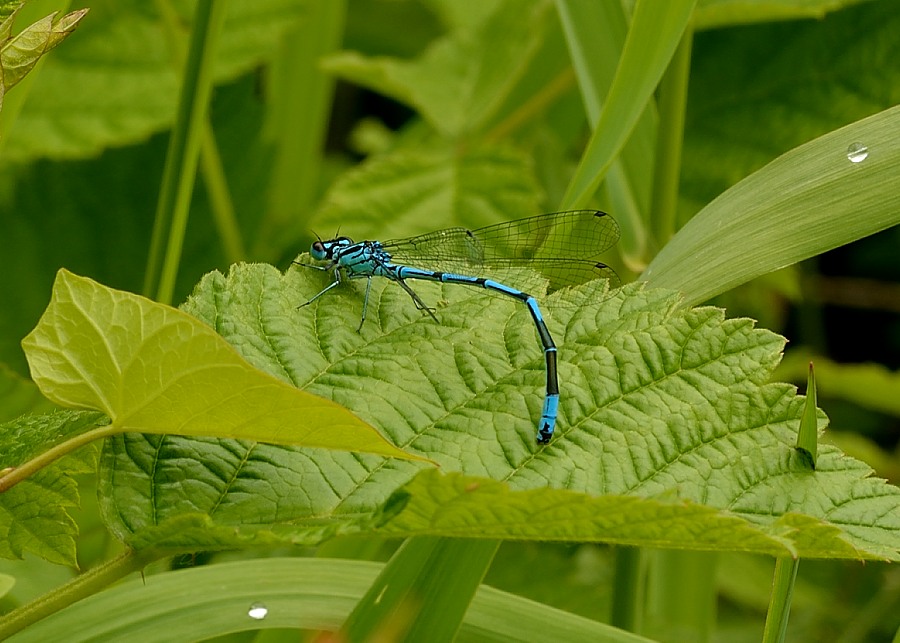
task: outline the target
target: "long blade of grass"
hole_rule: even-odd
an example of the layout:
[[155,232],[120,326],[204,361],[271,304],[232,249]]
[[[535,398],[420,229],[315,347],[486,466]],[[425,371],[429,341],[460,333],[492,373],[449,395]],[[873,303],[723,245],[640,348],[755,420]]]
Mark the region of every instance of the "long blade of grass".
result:
[[648,217],[653,223],[653,237],[659,245],[663,245],[674,235],[681,169],[681,161],[693,34],[693,29],[687,28],[668,68],[661,81],[659,90],[658,109],[660,117],[656,153],[654,157],[652,203]]
[[590,140],[563,199],[561,209],[574,209],[586,206],[614,160],[627,140],[664,72],[686,28],[696,0],[674,0],[665,3],[652,0],[639,0],[636,4],[631,25],[616,74],[605,105]]
[[[595,129],[615,76],[628,31],[628,18],[620,0],[600,0],[593,2],[558,0],[556,5],[564,31],[569,52],[590,126]],[[649,100],[619,156],[614,160],[607,173],[605,182],[611,207],[622,230],[622,237],[618,247],[630,268],[640,271],[646,264],[647,237],[645,219],[649,210],[654,158],[653,150],[657,127],[654,102]]]
[[454,640],[470,603],[499,545],[499,541],[489,540],[420,537],[407,540],[392,558],[349,617],[342,630],[343,639],[349,641],[368,641],[387,636],[388,640],[428,640],[434,642]]
[[[18,633],[11,642],[140,640],[144,641],[205,640],[225,634],[250,630],[277,629],[336,630],[384,567],[380,563],[331,559],[275,558],[221,563],[134,579],[91,596]],[[539,641],[649,643],[648,639],[486,586],[479,587],[458,637],[468,641]]]
[[[655,287],[679,289],[685,297],[685,305],[693,305],[755,278],[900,223],[900,146],[896,146],[896,134],[900,126],[900,107],[894,107],[829,133],[786,153],[726,191],[703,209],[664,247],[640,277]],[[860,143],[865,145],[866,153],[851,153]]]
[[764,643],[782,643],[785,639],[793,591],[800,560],[780,556],[776,560],[775,569],[775,575],[763,637]]

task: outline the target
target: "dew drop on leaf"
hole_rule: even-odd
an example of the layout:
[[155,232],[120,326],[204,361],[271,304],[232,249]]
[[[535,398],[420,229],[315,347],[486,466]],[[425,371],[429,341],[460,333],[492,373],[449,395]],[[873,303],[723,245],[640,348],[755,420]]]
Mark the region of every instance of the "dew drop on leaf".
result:
[[248,611],[248,616],[253,619],[257,620],[261,620],[265,618],[268,613],[268,609],[263,603],[259,602],[254,602],[250,607]]
[[867,158],[869,152],[868,148],[864,143],[856,142],[849,145],[847,149],[847,158],[853,163],[859,163],[863,161]]

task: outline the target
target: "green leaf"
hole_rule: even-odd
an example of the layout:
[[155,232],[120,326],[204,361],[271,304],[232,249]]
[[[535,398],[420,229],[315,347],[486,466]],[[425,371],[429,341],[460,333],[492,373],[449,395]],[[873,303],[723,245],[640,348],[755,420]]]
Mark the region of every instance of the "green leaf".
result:
[[406,540],[395,553],[343,624],[339,636],[348,641],[373,640],[379,633],[390,629],[400,632],[405,640],[453,641],[486,570],[499,546],[499,541],[434,538],[412,538]]
[[[600,283],[541,298],[560,354],[561,414],[556,436],[546,448],[534,444],[534,428],[544,392],[544,362],[530,316],[519,303],[460,286],[413,283],[424,302],[437,303],[438,324],[422,315],[395,284],[373,281],[367,322],[357,334],[364,284],[351,282],[297,312],[269,316],[267,300],[305,301],[329,282],[321,273],[297,267],[281,281],[267,279],[270,268],[238,265],[224,278],[216,274],[203,281],[185,308],[217,328],[254,365],[347,406],[409,451],[437,460],[444,472],[460,472],[479,479],[419,482],[412,495],[391,495],[420,471],[422,464],[222,440],[201,442],[180,437],[127,437],[107,442],[103,460],[105,512],[120,536],[152,547],[154,528],[170,547],[178,546],[178,530],[172,526],[185,515],[204,516],[211,529],[210,547],[230,528],[234,538],[312,542],[330,533],[378,529],[386,534],[611,542],[824,557],[896,558],[900,539],[900,490],[870,477],[871,469],[830,447],[823,447],[815,474],[801,465],[794,447],[805,400],[790,385],[765,383],[779,360],[784,340],[744,319],[727,320],[717,308],[683,309],[674,293],[632,285],[608,294]],[[197,530],[184,546],[196,547]],[[484,477],[507,482],[493,487]]]
[[[385,441],[376,431],[334,403],[300,392],[289,384],[252,368],[210,328],[182,312],[126,292],[108,289],[91,280],[59,270],[51,302],[36,328],[22,341],[34,380],[46,397],[65,407],[95,409],[104,412],[113,420],[106,434],[128,431],[233,437],[279,443],[373,452],[396,457],[409,457]],[[282,315],[293,308],[287,300],[273,301],[267,315]],[[272,283],[281,279],[273,270],[268,277]]]
[[[900,148],[895,143],[900,121],[900,107],[895,107],[820,137],[785,154],[723,193],[693,218],[662,250],[641,276],[655,287],[677,288],[683,293],[688,304],[698,303],[757,277],[900,223],[900,193],[894,188],[900,180]],[[860,141],[868,147],[868,156],[860,163],[848,159],[849,148]]]
[[[7,640],[11,643],[58,640],[146,640],[163,632],[168,640],[204,640],[234,632],[261,629],[284,628],[337,631],[384,566],[380,563],[334,559],[272,558],[234,562],[187,569],[142,579],[136,578],[89,597],[34,624]],[[649,643],[649,639],[482,585],[460,629],[459,641],[520,640],[524,631],[532,635],[529,640],[556,640],[562,631],[570,642]],[[254,619],[249,616],[251,606],[266,607],[264,619]]]
[[[537,489],[515,492],[506,483],[454,474],[445,477],[436,471],[424,471],[390,500],[403,509],[377,532],[386,536],[437,535],[464,537],[477,533],[480,537],[545,541],[580,542],[591,541],[659,548],[710,551],[739,551],[776,556],[823,558],[900,559],[900,528],[893,517],[883,518],[879,524],[861,529],[853,518],[842,528],[834,522],[793,513],[760,516],[753,509],[722,511],[690,501],[679,501],[665,493],[651,499],[634,495],[591,495],[556,489]],[[846,492],[842,501],[860,500],[849,511],[895,512],[900,500],[900,490],[864,476],[853,491],[863,491],[867,497],[853,498]],[[788,502],[785,489],[769,499],[784,508]],[[804,466],[794,463],[794,481],[802,476]],[[795,488],[817,490],[818,484],[798,484]],[[856,478],[859,472],[848,471],[838,472]],[[827,490],[818,490],[818,495],[825,496]]]
[[779,557],[776,562],[772,594],[769,609],[767,613],[766,625],[763,637],[763,642],[784,642],[786,634],[793,592],[800,561]]
[[782,21],[806,18],[822,18],[829,12],[847,6],[859,3],[862,0],[783,0],[760,2],[756,0],[698,0],[694,18],[697,29],[707,29],[748,23],[780,20]]
[[[591,127],[595,130],[615,75],[628,31],[628,18],[621,3],[616,1],[588,2],[558,0],[557,7],[566,35],[565,40],[570,52],[571,64],[577,76],[580,92]],[[628,262],[642,262],[648,240],[645,222],[648,214],[654,163],[654,150],[657,129],[655,101],[649,100],[620,154],[613,160],[605,179],[610,201],[609,212],[615,212],[616,219],[622,227],[622,238],[618,246]],[[597,32],[602,28],[604,36],[598,39]]]
[[[75,538],[78,528],[68,510],[79,505],[78,488],[73,475],[96,471],[98,448],[92,446],[82,449],[42,470],[36,472],[14,486],[0,493],[0,558],[22,558],[27,551],[52,562],[76,566]],[[82,411],[59,411],[40,416],[28,416],[0,425],[0,484],[3,480],[3,468],[16,466],[68,437],[78,435],[106,421],[102,414]]]
[[546,27],[551,4],[545,1],[522,4],[516,0],[506,0],[476,25],[460,25],[446,36],[437,40],[416,60],[408,61],[385,57],[367,57],[350,52],[328,57],[326,68],[340,77],[392,97],[413,107],[437,131],[449,138],[457,138],[475,132],[494,116],[527,68],[532,57],[539,49]]
[[462,153],[442,144],[432,143],[415,149],[403,148],[371,159],[344,174],[334,183],[316,220],[321,235],[330,235],[339,225],[356,239],[388,238],[411,235],[453,225],[475,228],[509,219],[510,213],[537,214],[538,199],[530,166],[523,153],[505,146],[485,146]]

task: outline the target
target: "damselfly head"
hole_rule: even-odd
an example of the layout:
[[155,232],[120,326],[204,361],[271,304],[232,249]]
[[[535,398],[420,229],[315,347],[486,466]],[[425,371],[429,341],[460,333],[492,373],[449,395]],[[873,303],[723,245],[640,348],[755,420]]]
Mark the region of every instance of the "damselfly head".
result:
[[346,247],[352,245],[353,241],[347,237],[338,237],[334,239],[325,241],[319,239],[311,244],[310,253],[313,258],[317,260],[332,260],[337,249]]

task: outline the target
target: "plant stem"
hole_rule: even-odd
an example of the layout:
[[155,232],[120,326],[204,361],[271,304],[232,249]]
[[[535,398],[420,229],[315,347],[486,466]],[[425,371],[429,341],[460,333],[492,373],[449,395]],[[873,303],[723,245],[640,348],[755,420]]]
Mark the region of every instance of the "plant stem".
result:
[[783,642],[785,638],[793,589],[799,565],[799,559],[779,557],[776,561],[772,594],[770,600],[763,637],[765,643]]
[[143,291],[145,295],[151,296],[155,290],[155,299],[162,303],[171,303],[188,216],[190,203],[213,78],[213,56],[217,39],[223,25],[226,3],[222,0],[199,0],[195,13],[176,120],[170,140],[157,209]]
[[83,573],[61,587],[11,612],[0,619],[0,640],[4,640],[28,626],[78,601],[94,594],[130,573],[140,570],[153,561],[163,556],[160,552],[146,551],[139,553],[129,550],[113,559]]
[[659,124],[653,177],[652,198],[650,211],[655,222],[655,242],[662,247],[674,234],[677,209],[685,117],[693,35],[692,25],[688,25],[659,85],[657,106],[659,115]]
[[120,428],[111,423],[104,426],[98,427],[60,443],[19,466],[10,469],[8,473],[0,477],[0,493],[5,492],[20,482],[81,446],[100,438],[108,437],[116,433],[120,432]]
[[286,244],[293,240],[291,231],[297,228],[298,223],[309,217],[308,213],[317,196],[322,162],[322,150],[327,134],[333,96],[334,78],[321,69],[321,58],[339,48],[343,38],[347,0],[315,0],[305,3],[305,15],[295,28],[285,33],[271,68],[269,106],[265,126],[265,135],[275,148],[275,161],[268,190],[267,210],[253,247],[253,256],[271,259],[280,256]]
[[627,631],[636,632],[640,629],[641,619],[641,606],[643,602],[642,561],[643,557],[641,548],[622,546],[618,546],[613,549],[614,567],[614,586],[611,610],[610,624]]
[[222,244],[226,259],[230,263],[236,263],[246,259],[246,252],[225,175],[213,129],[208,119],[204,119],[202,145],[200,159],[202,176],[210,202],[210,209]]

